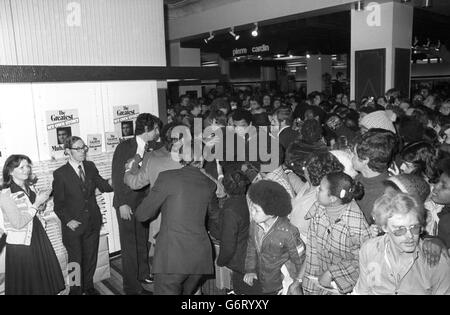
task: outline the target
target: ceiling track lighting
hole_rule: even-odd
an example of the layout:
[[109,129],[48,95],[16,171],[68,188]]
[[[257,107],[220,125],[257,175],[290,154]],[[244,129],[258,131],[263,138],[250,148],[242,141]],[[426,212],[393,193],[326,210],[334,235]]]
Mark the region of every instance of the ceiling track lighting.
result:
[[233,36],[236,41],[239,40],[240,36],[240,35],[235,34],[234,29],[234,27],[231,27],[231,29],[229,33],[232,37]]
[[433,4],[432,0],[424,0],[422,6],[424,8],[431,8]]
[[259,28],[258,23],[254,23],[255,27],[251,34],[252,34],[253,37],[257,37],[259,34]]
[[214,35],[212,31],[209,33],[210,35],[208,38],[204,39],[204,42],[207,44],[209,44],[207,43],[214,39],[215,36]]
[[407,3],[411,2],[411,0],[401,0],[401,3]]
[[359,12],[364,10],[364,2],[362,1],[358,1],[354,3],[355,10]]

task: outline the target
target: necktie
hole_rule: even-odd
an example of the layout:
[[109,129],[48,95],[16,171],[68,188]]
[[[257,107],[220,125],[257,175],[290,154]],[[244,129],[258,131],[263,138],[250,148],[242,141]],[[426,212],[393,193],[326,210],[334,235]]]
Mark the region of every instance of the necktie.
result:
[[81,165],[78,166],[79,172],[79,176],[82,182],[85,183],[85,174]]

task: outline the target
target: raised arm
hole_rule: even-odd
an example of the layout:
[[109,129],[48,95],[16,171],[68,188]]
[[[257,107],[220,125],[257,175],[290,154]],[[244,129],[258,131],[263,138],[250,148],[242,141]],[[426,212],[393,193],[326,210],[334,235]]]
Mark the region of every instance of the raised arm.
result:
[[151,159],[151,155],[148,151],[144,156],[144,158],[142,163],[142,167],[138,168],[137,163],[133,163],[133,167],[129,170],[125,172],[124,179],[124,183],[129,187],[134,190],[138,190],[144,188],[150,184],[150,169],[151,165],[150,161]]

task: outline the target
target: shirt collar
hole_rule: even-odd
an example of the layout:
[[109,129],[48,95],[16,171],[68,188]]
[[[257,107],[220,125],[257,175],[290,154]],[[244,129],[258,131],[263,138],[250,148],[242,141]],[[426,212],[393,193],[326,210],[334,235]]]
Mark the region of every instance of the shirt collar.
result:
[[260,229],[264,231],[264,233],[268,233],[272,228],[278,221],[279,217],[278,216],[271,225],[267,227],[267,229],[264,228],[263,225],[257,224]]
[[282,134],[280,133],[291,126],[284,126],[284,127],[280,129],[277,136],[279,137],[279,135]]
[[141,137],[137,136],[136,135],[137,149],[137,154],[139,154],[142,158],[145,152],[145,148],[146,144],[144,140]]
[[80,162],[78,163],[71,160],[69,160],[69,163],[75,171],[77,175],[79,170],[78,168],[81,164],[81,166],[84,172],[84,167],[82,162]]

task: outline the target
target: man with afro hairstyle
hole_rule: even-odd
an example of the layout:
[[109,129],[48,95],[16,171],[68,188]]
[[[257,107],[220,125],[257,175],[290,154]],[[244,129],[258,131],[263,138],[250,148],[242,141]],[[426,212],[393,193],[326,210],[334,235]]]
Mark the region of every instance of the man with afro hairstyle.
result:
[[250,229],[245,268],[246,275],[243,280],[252,287],[254,279],[258,279],[264,294],[277,295],[283,288],[283,277],[281,269],[285,263],[291,278],[295,281],[289,286],[288,294],[297,294],[301,292],[300,277],[301,267],[305,259],[304,251],[305,246],[300,237],[298,229],[292,225],[287,217],[292,209],[290,196],[280,184],[272,181],[262,180],[252,185],[248,192],[247,198],[252,219]]

